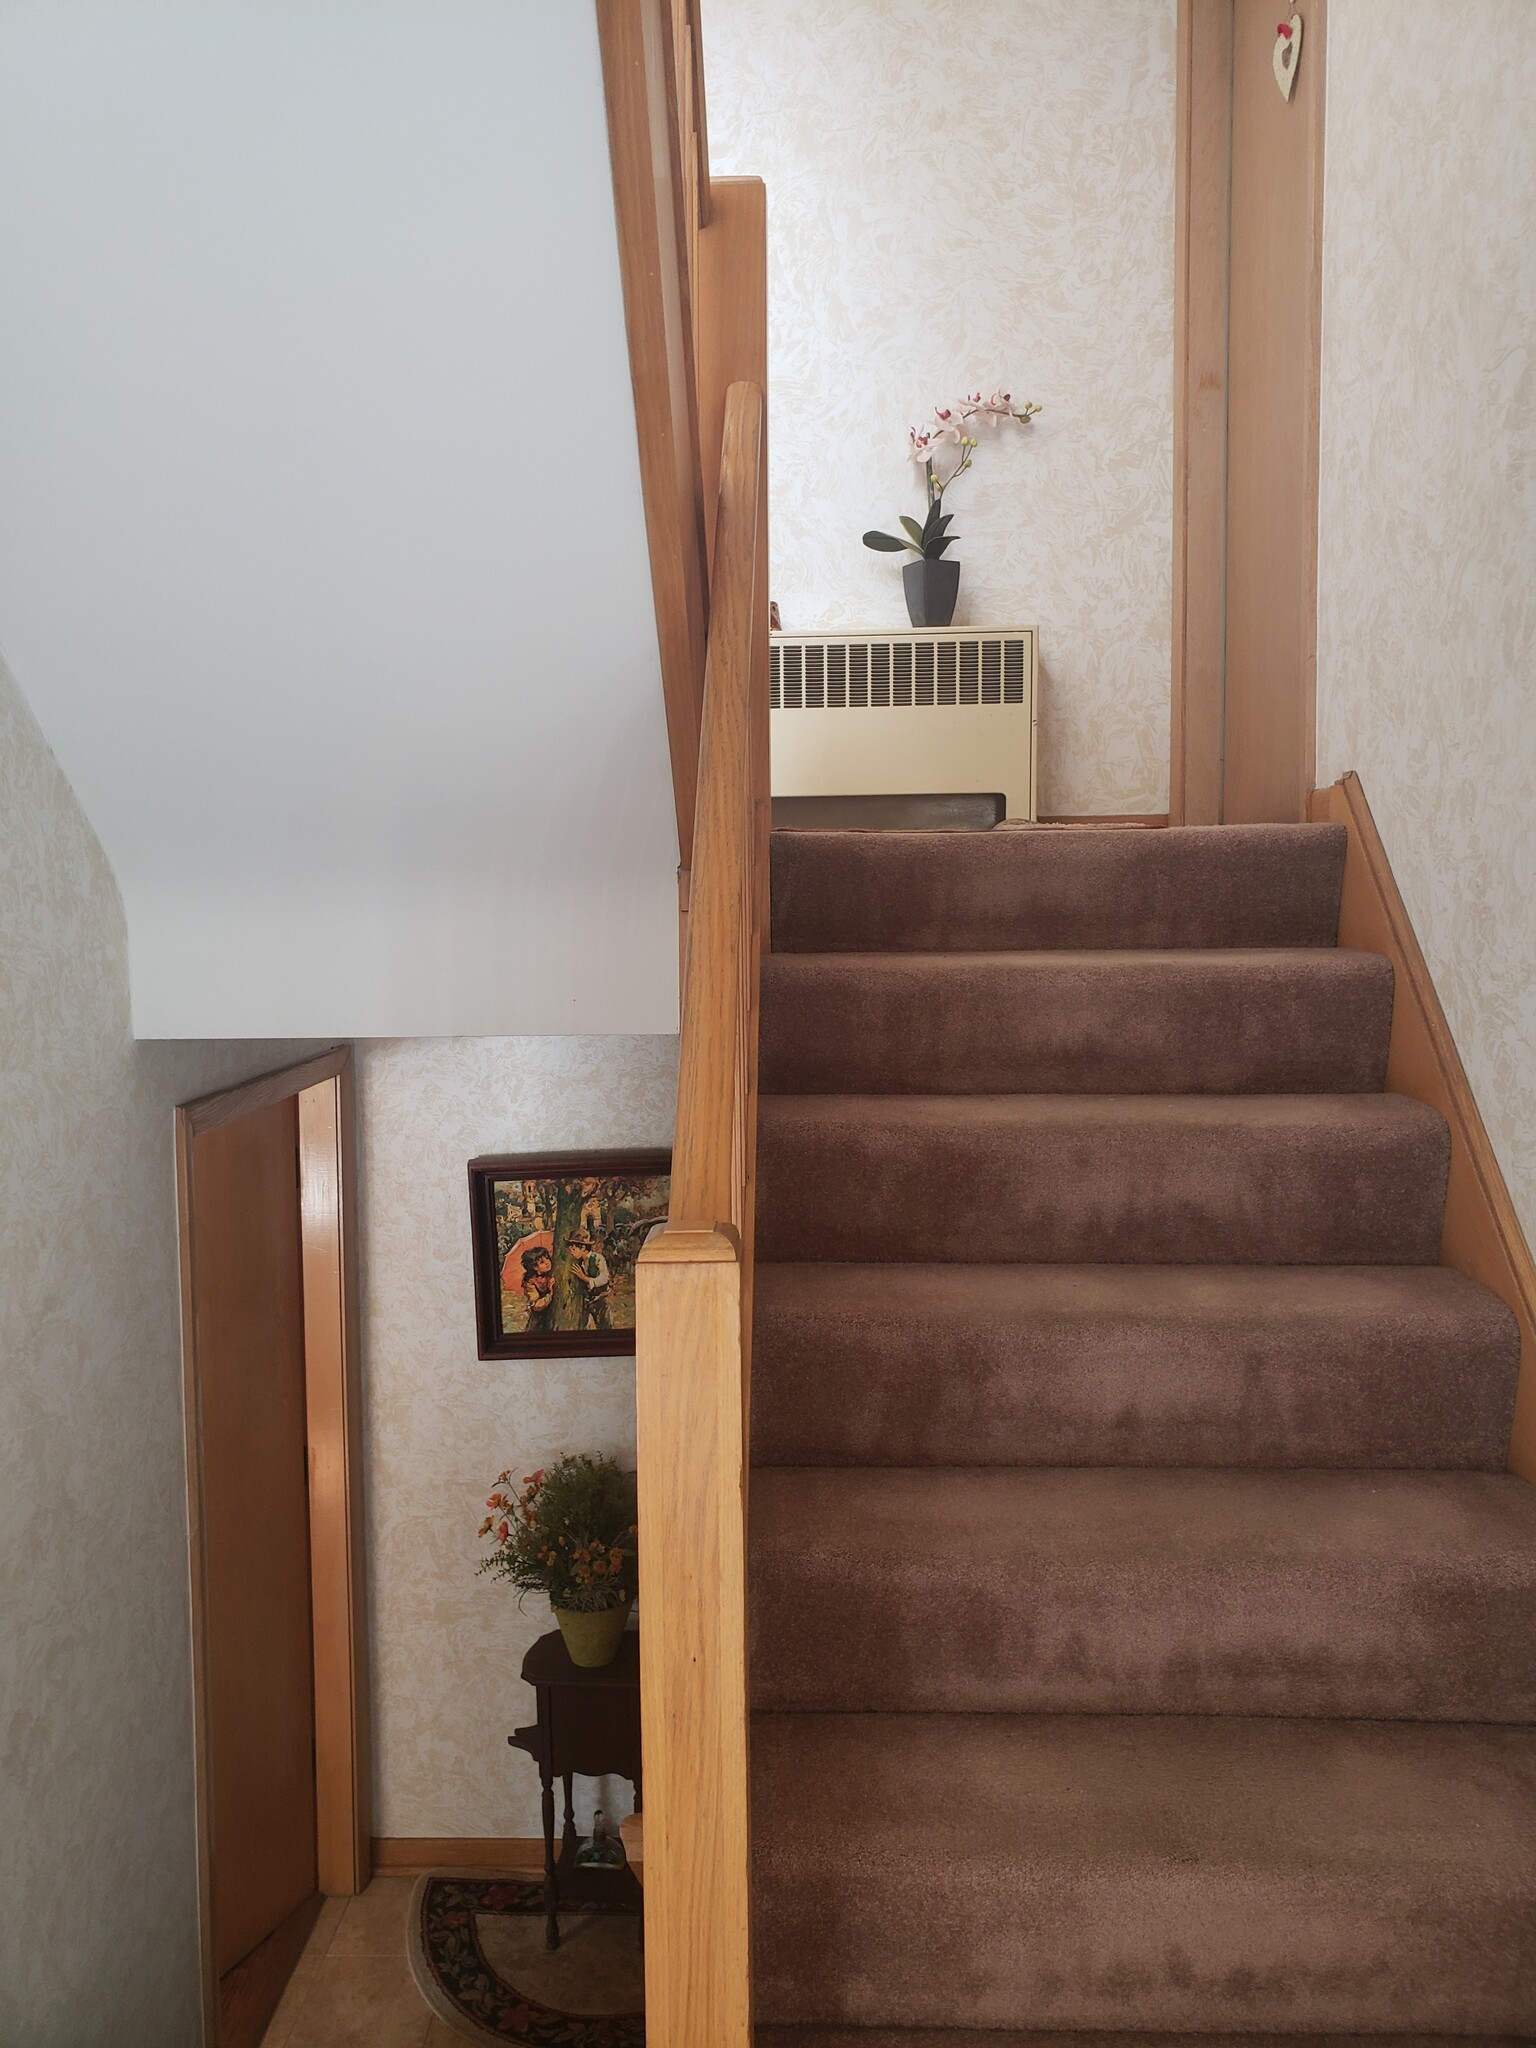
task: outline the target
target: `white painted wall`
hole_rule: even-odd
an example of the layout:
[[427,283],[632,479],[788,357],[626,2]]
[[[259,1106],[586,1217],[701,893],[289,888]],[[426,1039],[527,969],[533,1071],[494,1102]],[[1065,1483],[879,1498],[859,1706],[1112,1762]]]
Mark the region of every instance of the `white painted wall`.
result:
[[9,674],[0,663],[0,1844],[0,2041],[18,2048],[190,2048],[201,2039],[184,1470],[172,1105],[304,1056],[306,1045],[137,1045],[130,1039],[124,914],[105,856]]
[[921,485],[905,455],[906,429],[938,400],[1000,380],[1046,407],[1033,427],[985,445],[950,499],[963,567],[958,625],[1039,623],[1041,664],[1040,803],[1045,812],[1160,812],[1167,808],[1171,618],[1175,0],[708,0],[702,20],[714,165],[763,176],[768,190],[772,582],[787,631],[907,625],[897,560],[862,548],[861,533],[921,510]]
[[672,1030],[675,1026],[675,840],[623,321],[594,9],[586,0],[5,0],[0,7],[0,644],[107,849],[127,906],[135,1029],[143,1036]]
[[[534,1698],[518,1677],[525,1649],[553,1625],[547,1606],[475,1573],[484,1499],[499,1471],[529,1472],[569,1450],[634,1457],[634,1371],[632,1358],[479,1361],[476,1354],[466,1163],[475,1154],[591,1146],[668,1146],[675,1116],[676,1039],[659,1037],[397,1041],[359,1047],[363,1313],[376,1832],[385,1836],[537,1836],[541,1830],[537,1773],[529,1758],[507,1749],[506,1734],[533,1718]],[[614,1782],[599,1794],[609,1814],[629,1811],[628,1788]],[[582,1786],[583,1826],[598,1787]]]
[[[313,1043],[135,1043],[130,1033],[125,919],[106,857],[7,669],[0,668],[0,1678],[0,2041],[35,2048],[191,2048],[200,2038],[185,1495],[172,1122],[173,1104],[305,1055]],[[480,1150],[670,1142],[675,1104],[676,1039],[566,1037],[371,1043],[358,1048],[369,1560],[378,1831],[404,1835],[537,1834],[537,1779],[504,1738],[532,1709],[515,1675],[524,1650],[550,1618],[474,1572],[484,1492],[504,1462],[525,1470],[570,1447],[634,1454],[633,1365],[627,1358],[482,1364],[476,1357],[465,1161]],[[583,1819],[596,1795],[622,1813],[627,1789],[584,1785]]]
[[1527,1234],[1536,1240],[1536,233],[1536,6],[1511,0],[1330,0],[1326,137],[1318,689],[1319,781],[1357,769]]

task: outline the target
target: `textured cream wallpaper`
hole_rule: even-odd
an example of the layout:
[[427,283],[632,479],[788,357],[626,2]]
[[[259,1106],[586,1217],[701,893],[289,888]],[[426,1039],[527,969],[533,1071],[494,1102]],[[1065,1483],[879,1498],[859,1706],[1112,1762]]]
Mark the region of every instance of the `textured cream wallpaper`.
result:
[[99,846],[9,673],[0,664],[0,1843],[0,2042],[30,2048],[188,2048],[200,2038],[183,1441],[172,1104],[297,1057],[306,1047],[254,1043],[135,1046],[129,1034],[124,922],[116,885]]
[[[538,1781],[533,1761],[506,1748],[507,1732],[532,1718],[532,1695],[517,1676],[526,1647],[552,1625],[547,1607],[474,1574],[484,1497],[500,1469],[528,1472],[566,1449],[611,1452],[634,1461],[633,1361],[627,1358],[482,1363],[476,1358],[466,1165],[477,1153],[670,1143],[675,1109],[676,1040],[670,1037],[377,1040],[360,1046],[364,1332],[377,1832],[387,1836],[531,1836],[540,1833]],[[627,1787],[609,1787],[612,1810],[628,1812]],[[585,1785],[581,1811],[589,1813],[595,1787]]]
[[1513,0],[1331,0],[1329,19],[1319,632],[1319,780],[1358,769],[1528,1236],[1536,1237],[1536,120],[1536,4]]
[[711,148],[715,169],[763,175],[769,199],[772,579],[786,629],[906,624],[898,567],[861,547],[861,532],[921,508],[916,476],[903,454],[907,427],[940,398],[1000,381],[1047,408],[1037,424],[984,448],[951,499],[963,568],[957,624],[1039,621],[1042,669],[1041,808],[1051,812],[1163,811],[1167,803],[1170,634],[1175,0],[710,0],[704,24]]

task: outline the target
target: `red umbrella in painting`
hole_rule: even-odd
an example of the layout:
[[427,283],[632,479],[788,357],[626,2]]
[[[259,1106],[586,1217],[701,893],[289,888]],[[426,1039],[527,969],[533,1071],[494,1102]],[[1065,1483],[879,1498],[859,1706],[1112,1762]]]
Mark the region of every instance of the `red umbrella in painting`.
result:
[[549,1252],[553,1257],[553,1232],[549,1228],[526,1235],[515,1243],[507,1253],[501,1272],[501,1288],[503,1293],[517,1293],[522,1287],[524,1276],[522,1256],[526,1251],[537,1249]]

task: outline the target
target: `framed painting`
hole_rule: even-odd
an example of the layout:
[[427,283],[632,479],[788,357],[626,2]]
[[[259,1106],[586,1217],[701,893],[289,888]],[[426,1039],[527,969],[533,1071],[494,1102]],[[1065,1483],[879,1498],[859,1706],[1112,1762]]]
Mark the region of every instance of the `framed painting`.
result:
[[668,1216],[671,1158],[667,1151],[594,1151],[483,1157],[468,1164],[479,1357],[485,1359],[632,1354],[635,1349],[635,1266],[647,1233]]

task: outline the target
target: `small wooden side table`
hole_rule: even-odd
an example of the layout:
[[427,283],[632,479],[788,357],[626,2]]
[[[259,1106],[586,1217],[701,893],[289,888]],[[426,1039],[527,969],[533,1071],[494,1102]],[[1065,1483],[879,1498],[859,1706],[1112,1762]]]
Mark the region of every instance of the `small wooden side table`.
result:
[[[591,1670],[572,1663],[558,1628],[536,1641],[525,1656],[521,1676],[536,1691],[537,1723],[513,1731],[507,1742],[535,1758],[540,1773],[545,1851],[546,1942],[551,1950],[559,1946],[558,1914],[563,1906],[603,1905],[641,1912],[643,1895],[630,1870],[578,1867],[575,1859],[581,1844],[574,1818],[572,1775],[626,1777],[634,1786],[636,1812],[642,1805],[638,1631],[628,1631],[612,1664]],[[555,1843],[555,1778],[564,1780],[564,1824],[558,1858]]]

